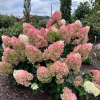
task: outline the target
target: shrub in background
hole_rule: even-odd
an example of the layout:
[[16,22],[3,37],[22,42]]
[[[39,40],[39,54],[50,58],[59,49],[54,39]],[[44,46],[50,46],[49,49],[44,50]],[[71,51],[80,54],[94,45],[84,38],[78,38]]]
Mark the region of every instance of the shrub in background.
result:
[[40,20],[38,24],[41,28],[42,27],[46,28],[47,21],[45,20]]
[[11,16],[5,15],[1,15],[0,13],[0,28],[7,28],[13,26],[16,21],[16,19],[12,14]]

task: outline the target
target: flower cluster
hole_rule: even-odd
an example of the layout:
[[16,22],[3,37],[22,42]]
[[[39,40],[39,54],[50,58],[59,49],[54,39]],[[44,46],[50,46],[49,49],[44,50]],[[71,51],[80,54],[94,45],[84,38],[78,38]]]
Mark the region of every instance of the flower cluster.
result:
[[[58,11],[54,11],[56,12],[52,15],[47,23],[46,27],[48,28],[56,21],[57,22],[61,19],[62,15],[61,17],[61,13],[58,9]],[[65,24],[65,23],[64,22],[64,24]]]
[[27,35],[21,34],[20,34],[18,38],[19,38],[20,42],[24,43],[26,45],[30,43],[28,42],[29,40]]
[[83,80],[81,76],[76,76],[74,80],[74,83],[75,87],[82,86],[81,82],[83,82]]
[[35,29],[32,28],[30,29],[29,30],[27,34],[29,39],[29,44],[30,44],[38,48],[42,48],[43,47],[48,46],[48,44],[47,40],[45,40],[43,36],[39,35],[39,30],[38,30],[34,28]]
[[37,84],[36,83],[32,83],[34,84],[31,84],[31,87],[33,90],[37,90],[35,89],[39,88]]
[[85,81],[84,85],[83,86],[86,92],[90,93],[94,93],[93,94],[95,97],[99,95],[100,94],[100,90],[99,89],[95,87],[94,83],[89,81]]
[[72,90],[66,87],[64,87],[63,92],[63,94],[61,94],[61,99],[64,100],[77,100],[77,98],[75,94],[71,92],[73,91]]
[[81,56],[82,61],[86,60],[88,58],[88,54],[89,54],[92,48],[92,44],[90,43],[87,43],[83,44],[81,46],[81,44],[75,47],[73,51],[73,53],[79,53]]
[[67,57],[65,61],[68,67],[68,68],[73,70],[75,74],[79,72],[80,71],[81,61],[82,63],[81,59],[81,55],[78,53],[72,54],[74,53],[67,55]]
[[15,67],[11,64],[6,62],[0,62],[0,75],[3,76],[7,76],[13,72],[13,67]]
[[16,52],[19,57],[20,61],[25,61],[25,44],[15,37],[12,37],[11,40],[12,47]]
[[50,83],[52,79],[51,73],[50,73],[49,69],[43,66],[42,66],[38,68],[37,71],[37,76],[38,80],[44,83]]
[[13,75],[14,79],[15,77],[16,82],[27,87],[32,84],[31,83],[30,81],[33,79],[33,74],[30,73],[24,70],[20,69],[21,70],[14,70]]
[[11,38],[7,36],[2,35],[4,36],[2,36],[3,45],[3,49],[4,49],[11,46]]
[[[56,81],[58,84],[62,84],[64,81],[63,77],[64,78],[65,76],[66,78],[69,72],[68,68],[66,64],[67,63],[61,63],[60,61],[56,61],[55,64],[54,62],[52,66],[51,64],[50,71],[53,77],[54,75],[56,77]],[[62,81],[61,82],[61,80],[62,80]]]
[[50,59],[54,61],[58,60],[61,54],[63,53],[64,49],[64,42],[62,41],[59,41],[55,42],[53,44],[49,45],[49,47],[48,48],[44,50],[43,57],[46,61],[47,60]]
[[29,61],[33,64],[36,62],[43,60],[42,59],[42,52],[38,49],[35,47],[31,45],[26,45],[26,48],[25,53]]
[[32,28],[34,29],[35,27],[28,23],[24,23],[23,26],[23,32],[26,36],[28,31],[31,27]]
[[95,82],[96,82],[96,84],[100,85],[100,71],[98,70],[88,70],[89,75],[92,77],[92,81]]
[[15,51],[15,50],[9,48],[5,48],[7,49],[4,49],[3,55],[2,59],[3,57],[3,61],[7,62],[11,64],[17,65],[19,62],[19,58],[16,52]]

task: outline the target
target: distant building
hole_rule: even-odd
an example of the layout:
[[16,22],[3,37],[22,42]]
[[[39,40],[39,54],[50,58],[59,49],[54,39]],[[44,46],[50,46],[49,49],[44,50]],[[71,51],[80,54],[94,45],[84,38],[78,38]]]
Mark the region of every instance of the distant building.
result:
[[[26,21],[25,17],[20,17],[22,18],[16,18],[17,21],[26,22]],[[32,20],[33,22],[34,16],[30,16],[29,19],[30,23]]]

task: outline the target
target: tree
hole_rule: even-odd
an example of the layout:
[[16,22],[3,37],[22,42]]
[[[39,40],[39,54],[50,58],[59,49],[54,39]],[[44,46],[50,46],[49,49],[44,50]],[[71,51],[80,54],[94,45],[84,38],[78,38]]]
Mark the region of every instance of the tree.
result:
[[31,0],[24,0],[24,6],[25,10],[23,10],[24,15],[26,19],[26,22],[29,23],[29,18],[31,9],[31,5],[30,4]]
[[60,0],[60,10],[62,13],[62,18],[69,22],[70,24],[71,22],[71,8],[72,0]]
[[80,5],[78,7],[74,12],[74,17],[75,15],[76,19],[79,19],[80,21],[80,19],[85,17],[85,14],[87,14],[91,13],[91,10],[89,2],[85,1],[87,2],[80,2]]

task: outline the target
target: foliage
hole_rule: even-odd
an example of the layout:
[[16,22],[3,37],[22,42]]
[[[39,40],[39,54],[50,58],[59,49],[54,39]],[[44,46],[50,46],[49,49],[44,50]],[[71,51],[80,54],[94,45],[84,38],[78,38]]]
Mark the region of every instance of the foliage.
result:
[[7,28],[13,26],[16,21],[16,19],[12,14],[11,16],[5,15],[1,15],[0,13],[0,28]]
[[[30,24],[27,23],[23,24],[23,33],[25,34],[20,34],[18,38],[14,37],[2,36],[3,46],[4,51],[3,53],[2,62],[0,62],[0,75],[5,76],[6,76],[10,75],[14,84],[20,85],[23,86],[28,87],[33,90],[34,95],[35,93],[36,95],[38,91],[45,91],[45,90],[51,93],[51,94],[55,94],[56,99],[60,98],[60,96],[62,100],[76,100],[77,98],[76,96],[78,95],[82,97],[82,96],[86,95],[86,99],[88,100],[90,96],[90,94],[95,94],[93,95],[98,96],[100,94],[100,90],[94,84],[93,78],[91,74],[92,73],[87,72],[83,70],[83,74],[81,71],[80,73],[80,68],[82,61],[86,60],[92,48],[92,44],[87,42],[88,37],[87,36],[89,30],[89,26],[83,27],[82,28],[82,23],[78,20],[73,23],[66,26],[64,20],[61,20],[61,11],[57,11],[49,18],[52,19],[48,21],[47,24],[51,21],[53,22],[48,25],[50,27],[46,28],[42,28],[39,30]],[[100,79],[98,82],[98,78],[97,76],[96,81],[96,82],[100,83]],[[98,70],[98,77],[100,73]],[[92,83],[93,89],[91,86]]]
[[85,17],[85,14],[90,14],[91,12],[91,10],[90,5],[88,1],[84,2],[80,2],[80,3],[77,8],[76,10],[75,8],[74,15],[75,19],[81,20],[80,19]]
[[81,19],[83,26],[87,25],[90,26],[90,31],[88,35],[89,35],[89,39],[94,38],[96,35],[98,40],[99,38],[100,40],[100,11],[99,13],[100,5],[99,4],[95,4],[92,0],[90,0],[91,2],[92,7],[90,8],[92,8],[91,12],[94,12],[90,14],[86,14],[84,18]]
[[97,44],[96,47],[95,45],[93,49],[97,57],[99,57],[100,55],[100,44]]
[[84,61],[82,62],[85,64],[91,64],[92,62],[92,56],[89,54],[87,59]]
[[40,20],[38,24],[41,28],[42,27],[46,28],[47,21],[45,20]]
[[39,23],[39,17],[36,15],[35,14],[33,21],[31,22],[35,23]]
[[68,21],[68,23],[71,23],[71,6],[72,0],[60,0],[60,10],[62,13],[62,19],[66,19],[64,20]]
[[6,28],[2,28],[0,32],[0,36],[4,35],[12,37],[13,36],[18,37],[20,33],[21,34],[23,31],[23,25],[22,24],[24,23],[20,22],[16,22],[12,27]]

